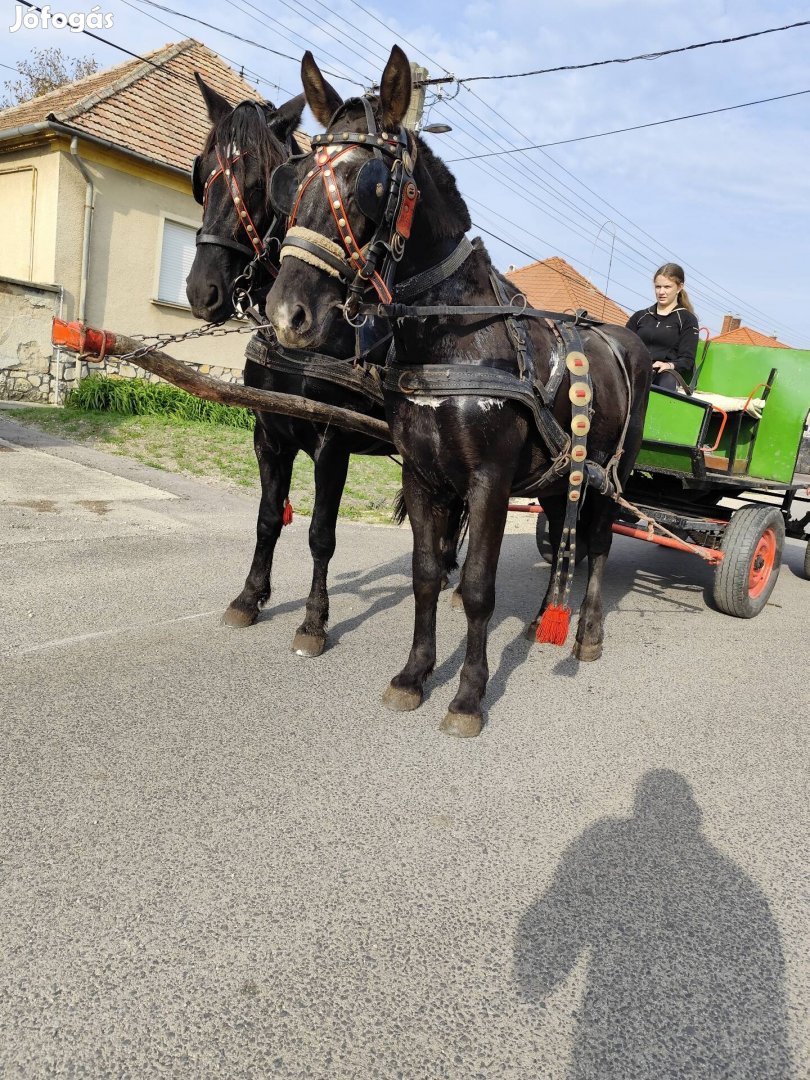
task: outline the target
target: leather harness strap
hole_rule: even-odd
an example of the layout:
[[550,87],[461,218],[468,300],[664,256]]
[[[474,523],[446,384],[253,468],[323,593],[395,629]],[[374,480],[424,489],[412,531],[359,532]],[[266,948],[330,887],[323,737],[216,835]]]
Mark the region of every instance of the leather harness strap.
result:
[[[274,372],[279,372],[306,379],[316,379],[334,384],[364,397],[371,403],[381,408],[384,404],[382,379],[377,365],[360,362],[352,363],[346,360],[340,360],[307,350],[288,350],[277,344],[270,345],[257,336],[250,339],[246,349],[246,358],[265,367]],[[387,342],[387,337],[378,341],[370,352],[375,351]]]
[[394,294],[399,304],[405,304],[426,292],[430,289],[453,275],[473,252],[481,249],[481,242],[477,238],[472,243],[464,235],[450,254],[438,264],[407,279],[397,284],[394,289]]

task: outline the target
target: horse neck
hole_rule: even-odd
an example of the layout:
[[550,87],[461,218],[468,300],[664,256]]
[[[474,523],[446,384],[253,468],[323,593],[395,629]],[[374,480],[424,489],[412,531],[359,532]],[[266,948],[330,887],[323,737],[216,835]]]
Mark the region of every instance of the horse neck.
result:
[[[451,363],[454,358],[470,361],[470,350],[478,351],[471,340],[476,334],[458,333],[469,320],[458,316],[449,316],[438,320],[413,318],[395,322],[393,328],[400,353],[407,354],[408,363]],[[496,303],[489,277],[491,265],[486,249],[477,246],[454,273],[408,302],[414,306],[478,306]],[[398,278],[399,282],[435,267],[452,252],[463,238],[455,238],[414,245],[410,251],[407,245]],[[501,327],[490,322],[488,336],[499,352],[508,349],[509,338]]]

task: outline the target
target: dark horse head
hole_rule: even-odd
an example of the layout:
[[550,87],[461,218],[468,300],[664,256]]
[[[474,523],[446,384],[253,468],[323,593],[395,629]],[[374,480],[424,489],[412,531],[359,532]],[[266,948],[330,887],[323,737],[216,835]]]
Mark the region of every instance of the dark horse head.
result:
[[[343,100],[323,77],[310,52],[302,60],[302,78],[308,104],[328,135],[315,139],[313,155],[285,164],[274,179],[275,207],[289,213],[291,227],[284,244],[282,268],[265,308],[281,342],[288,346],[318,348],[327,340],[346,300],[348,286],[363,287],[369,299],[389,300],[393,279],[418,270],[419,252],[432,252],[464,234],[472,223],[450,171],[417,136],[401,127],[411,99],[411,74],[406,55],[395,45],[381,79],[379,96]],[[410,243],[390,243],[401,213],[409,214]],[[358,135],[347,142],[343,135]]]
[[[301,94],[277,109],[271,103],[246,100],[234,106],[194,73],[213,125],[202,150],[193,163],[192,180],[195,199],[203,208],[203,222],[197,237],[197,251],[187,282],[187,296],[195,316],[210,322],[222,322],[234,314],[232,291],[236,279],[266,246],[268,233],[282,237],[284,223],[272,209],[269,197],[271,176],[275,168],[299,150],[293,140],[293,133],[299,124],[305,101]],[[277,266],[278,251],[269,249],[265,257]],[[264,272],[264,292],[269,286],[269,276]]]

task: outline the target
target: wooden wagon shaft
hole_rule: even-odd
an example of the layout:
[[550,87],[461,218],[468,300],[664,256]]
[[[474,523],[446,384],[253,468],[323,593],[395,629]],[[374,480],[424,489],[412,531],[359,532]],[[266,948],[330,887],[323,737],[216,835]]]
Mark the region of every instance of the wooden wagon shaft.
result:
[[[391,443],[390,430],[385,422],[350,410],[314,401],[300,396],[230,384],[197,372],[163,352],[155,351],[132,359],[132,364],[151,372],[201,398],[225,404],[281,414],[314,422],[330,424]],[[52,343],[98,361],[107,356],[124,356],[142,347],[142,343],[131,338],[88,327],[78,322],[68,322],[53,318]]]

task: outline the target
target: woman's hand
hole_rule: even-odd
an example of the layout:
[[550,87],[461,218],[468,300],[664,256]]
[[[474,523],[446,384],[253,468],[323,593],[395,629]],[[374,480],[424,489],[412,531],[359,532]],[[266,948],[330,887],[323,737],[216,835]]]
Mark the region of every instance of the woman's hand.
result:
[[675,369],[675,365],[673,363],[661,361],[656,361],[651,365],[654,372],[661,372]]

